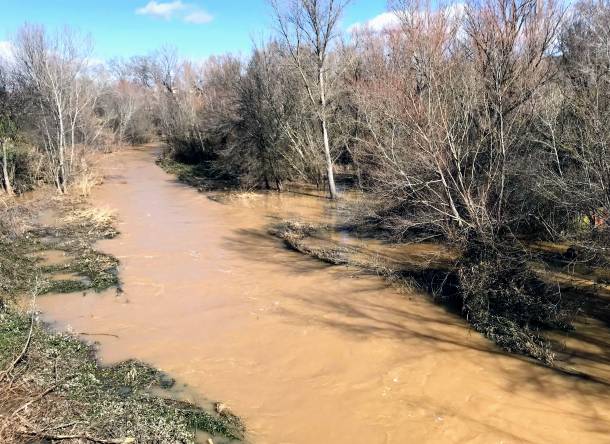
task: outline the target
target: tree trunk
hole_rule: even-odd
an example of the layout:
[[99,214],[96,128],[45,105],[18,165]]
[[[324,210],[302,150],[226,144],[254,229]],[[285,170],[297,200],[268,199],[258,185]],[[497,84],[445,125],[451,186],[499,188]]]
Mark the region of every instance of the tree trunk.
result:
[[57,129],[57,139],[58,161],[59,162],[56,180],[57,180],[58,191],[63,194],[66,192],[66,169],[65,165],[66,135],[62,102],[59,96],[58,88],[54,89],[55,103],[55,113],[56,111],[59,126]]
[[71,137],[70,154],[68,168],[68,175],[72,176],[73,172],[72,169],[74,165],[75,145],[75,133],[76,119],[78,114],[76,113],[72,121],[71,122],[71,130],[70,128],[71,133]]
[[334,178],[333,165],[330,150],[327,127],[325,119],[322,119],[322,128],[324,140],[324,147],[326,162],[327,174],[330,196],[331,199],[337,199],[338,196],[336,190]]
[[337,199],[337,194],[334,179],[333,164],[331,155],[327,124],[326,121],[326,98],[324,77],[323,68],[323,64],[321,63],[318,69],[320,92],[320,102],[321,106],[320,119],[323,136],[325,157],[329,190],[331,199]]
[[8,169],[8,160],[7,147],[8,143],[7,140],[0,140],[0,144],[2,147],[2,155],[3,175],[3,179],[5,190],[8,195],[12,195],[14,194],[12,186],[10,180]]
[[59,190],[62,194],[66,192],[66,180],[65,155],[65,138],[63,117],[60,115],[59,121],[60,123],[60,133],[58,149],[59,159],[59,175],[58,179]]

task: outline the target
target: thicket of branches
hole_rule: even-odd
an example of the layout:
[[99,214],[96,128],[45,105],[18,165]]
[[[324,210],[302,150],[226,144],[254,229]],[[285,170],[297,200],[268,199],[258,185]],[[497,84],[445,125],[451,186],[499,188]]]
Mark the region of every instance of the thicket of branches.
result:
[[201,165],[210,177],[229,179],[242,186],[282,189],[286,181],[300,181],[327,187],[330,197],[339,197],[334,174],[349,175],[370,198],[366,222],[394,233],[397,238],[436,239],[453,245],[460,255],[450,280],[467,318],[478,329],[508,349],[551,360],[547,345],[539,332],[545,327],[568,327],[571,313],[560,293],[531,270],[531,240],[567,241],[574,245],[569,254],[584,261],[599,261],[606,249],[610,193],[610,2],[586,0],[567,6],[551,0],[480,0],[442,5],[422,0],[393,0],[389,5],[397,20],[380,31],[357,26],[348,36],[340,34],[340,20],[348,2],[341,0],[270,1],[276,25],[276,37],[255,47],[248,59],[225,54],[198,64],[183,60],[170,48],[93,69],[87,65],[87,42],[69,32],[51,36],[39,27],[27,26],[15,37],[13,60],[0,66],[0,139],[2,143],[3,191],[26,186],[32,179],[52,181],[63,192],[80,167],[85,149],[110,143],[137,143],[159,135],[167,142],[174,160]]

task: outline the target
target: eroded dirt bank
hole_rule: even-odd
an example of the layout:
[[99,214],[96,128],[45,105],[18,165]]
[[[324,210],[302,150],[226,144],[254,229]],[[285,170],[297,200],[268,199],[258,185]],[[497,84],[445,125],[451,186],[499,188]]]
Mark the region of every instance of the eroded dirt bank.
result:
[[272,194],[221,204],[179,183],[154,164],[154,149],[142,148],[115,154],[106,160],[106,182],[94,195],[95,203],[117,209],[120,215],[120,237],[101,242],[101,249],[120,258],[123,293],[48,295],[38,301],[47,318],[78,332],[91,331],[119,336],[99,336],[102,358],[110,363],[133,357],[149,362],[187,382],[194,397],[199,393],[225,400],[247,423],[250,440],[257,443],[552,442],[607,442],[610,425],[610,387],[563,375],[500,352],[466,326],[462,320],[431,304],[424,295],[397,292],[381,279],[359,275],[343,267],[330,267],[282,248],[281,242],[267,234],[266,227],[277,217],[297,216],[317,220],[325,213],[324,203],[311,197]]

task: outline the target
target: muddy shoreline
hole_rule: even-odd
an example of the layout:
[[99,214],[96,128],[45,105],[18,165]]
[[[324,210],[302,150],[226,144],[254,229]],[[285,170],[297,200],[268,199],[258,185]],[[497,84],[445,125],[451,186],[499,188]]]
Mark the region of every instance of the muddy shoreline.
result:
[[[96,339],[105,336],[119,338],[111,334],[83,331],[64,333],[54,331],[52,326],[39,319],[37,300],[47,297],[52,300],[55,295],[76,292],[90,298],[107,289],[115,290],[118,298],[121,292],[118,272],[119,261],[115,257],[97,251],[94,245],[99,239],[109,239],[118,235],[114,227],[115,217],[107,212],[94,208],[86,200],[73,198],[53,199],[45,202],[34,193],[22,209],[17,208],[24,202],[17,200],[9,211],[22,212],[23,231],[4,232],[0,241],[2,251],[0,312],[0,436],[4,442],[29,442],[33,439],[68,442],[103,442],[124,443],[157,440],[164,442],[206,442],[209,436],[218,443],[231,442],[243,437],[243,424],[234,414],[214,412],[177,399],[173,390],[175,382],[170,376],[137,360],[127,360],[111,366],[101,366],[96,355]],[[35,217],[35,213],[44,214],[43,218]]]

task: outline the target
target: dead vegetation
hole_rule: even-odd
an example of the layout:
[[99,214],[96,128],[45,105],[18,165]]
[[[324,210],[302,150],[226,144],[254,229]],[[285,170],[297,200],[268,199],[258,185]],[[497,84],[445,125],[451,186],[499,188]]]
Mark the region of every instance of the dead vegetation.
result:
[[425,288],[440,297],[435,286],[430,286],[428,280],[432,273],[447,274],[448,264],[443,260],[432,254],[407,260],[403,257],[400,261],[365,251],[356,246],[338,245],[330,239],[335,228],[325,225],[319,225],[292,220],[276,224],[269,228],[269,234],[282,239],[287,247],[293,250],[332,265],[342,265],[349,266],[364,272],[377,275],[397,284],[398,288],[411,287]]
[[319,226],[296,221],[287,221],[273,227],[269,230],[271,234],[283,240],[288,247],[299,252],[316,258],[324,262],[334,265],[346,265],[350,263],[349,256],[349,250],[346,248],[340,248],[312,247],[308,241],[309,237],[319,234],[327,229],[327,227]]
[[[49,332],[36,319],[3,311],[0,320],[0,368],[7,369],[0,377],[0,442],[25,443],[40,440],[81,443],[194,442],[194,430],[201,430],[231,439],[243,438],[243,426],[239,423],[230,423],[219,415],[170,398],[169,391],[166,398],[151,394],[151,388],[169,388],[174,382],[165,375],[139,362],[130,361],[111,367],[100,367],[95,360],[93,349],[69,335]],[[16,356],[22,357],[12,368],[9,363]]]

